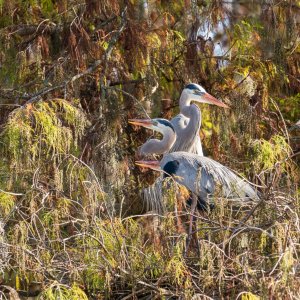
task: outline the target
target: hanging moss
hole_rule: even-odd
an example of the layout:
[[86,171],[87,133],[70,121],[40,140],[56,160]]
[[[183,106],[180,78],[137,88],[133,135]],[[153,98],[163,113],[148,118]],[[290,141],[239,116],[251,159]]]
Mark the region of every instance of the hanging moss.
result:
[[19,108],[13,111],[9,118],[4,130],[2,131],[1,136],[3,141],[2,148],[2,152],[6,153],[13,163],[18,167],[25,164],[34,164],[43,155],[44,159],[50,158],[56,155],[72,153],[77,149],[78,140],[83,134],[88,122],[83,112],[66,101],[61,99],[55,99],[48,101],[42,101]]
[[260,169],[263,170],[267,170],[274,167],[276,163],[280,163],[284,165],[289,162],[284,160],[291,155],[291,149],[289,145],[284,137],[279,135],[274,135],[270,141],[262,140],[264,139],[253,141],[253,148],[255,160],[253,160],[253,164],[255,164],[256,170]]
[[[38,299],[82,299],[155,298],[193,299],[204,298],[245,299],[297,297],[299,289],[298,267],[299,213],[299,171],[295,163],[298,151],[297,128],[289,138],[289,127],[299,120],[299,47],[297,39],[297,24],[299,3],[275,0],[269,5],[244,1],[181,1],[107,0],[100,1],[0,0],[0,155],[0,250],[2,292],[9,298],[4,286],[13,287],[18,293],[38,295]],[[152,133],[127,126],[127,118],[146,117],[143,106],[150,116],[171,118],[179,112],[178,101],[183,87],[190,82],[200,83],[212,95],[225,101],[231,109],[199,105],[202,113],[201,137],[205,154],[255,179],[262,196],[260,203],[247,202],[241,208],[228,199],[214,197],[215,208],[207,212],[196,212],[193,228],[189,227],[190,209],[186,202],[189,196],[188,191],[174,183],[171,178],[162,184],[163,211],[161,215],[146,210],[139,191],[158,175],[154,172],[142,173],[134,165],[137,149]],[[191,228],[193,237],[187,235]],[[189,249],[186,242],[190,238]]]
[[67,300],[71,299],[78,300],[88,300],[88,298],[84,291],[78,286],[79,285],[74,284],[70,287],[58,283],[54,283],[44,290],[38,297],[38,299],[43,300],[57,300],[55,299]]
[[6,193],[0,192],[0,214],[1,218],[3,218],[7,216],[10,212],[13,207],[14,207],[16,199],[15,196],[11,195]]

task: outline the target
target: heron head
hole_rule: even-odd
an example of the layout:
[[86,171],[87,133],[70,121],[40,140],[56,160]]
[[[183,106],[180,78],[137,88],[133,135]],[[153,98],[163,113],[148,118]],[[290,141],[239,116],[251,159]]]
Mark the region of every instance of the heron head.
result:
[[168,120],[160,118],[157,118],[153,119],[130,119],[128,122],[131,124],[148,128],[161,133],[163,134],[170,130],[174,132],[175,134],[175,130],[173,126]]
[[186,85],[184,89],[184,92],[188,94],[192,100],[202,103],[206,103],[216,105],[221,107],[228,108],[228,107],[226,104],[219,100],[214,97],[208,93],[206,91],[203,87],[198,84],[192,83],[187,85]]

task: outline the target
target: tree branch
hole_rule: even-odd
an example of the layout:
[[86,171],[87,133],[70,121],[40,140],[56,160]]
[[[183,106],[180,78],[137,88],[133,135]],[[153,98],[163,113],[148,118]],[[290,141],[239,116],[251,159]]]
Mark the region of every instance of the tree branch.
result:
[[24,105],[38,101],[40,97],[53,91],[59,89],[63,88],[66,89],[68,85],[81,78],[94,72],[101,64],[104,60],[107,61],[110,57],[113,49],[121,34],[124,30],[126,25],[126,17],[127,5],[122,12],[121,15],[121,27],[116,31],[112,37],[106,50],[104,56],[103,54],[102,60],[96,60],[91,66],[81,73],[75,75],[69,79],[60,84],[48,88],[44,88],[44,89],[30,96],[30,98]]

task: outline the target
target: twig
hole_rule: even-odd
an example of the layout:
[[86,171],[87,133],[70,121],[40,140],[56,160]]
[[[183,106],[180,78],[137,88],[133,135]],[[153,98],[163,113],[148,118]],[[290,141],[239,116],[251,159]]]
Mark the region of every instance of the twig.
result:
[[65,87],[68,82],[68,81],[65,82],[59,85],[52,87],[43,89],[43,90],[38,92],[35,94],[27,101],[26,102],[23,106],[23,107],[27,104],[35,102],[43,95],[44,95],[50,92],[60,88]]
[[116,31],[116,32],[112,37],[107,49],[102,60],[97,60],[88,68],[84,71],[80,73],[75,75],[62,83],[52,87],[46,88],[32,95],[31,96],[31,97],[24,105],[35,102],[40,99],[40,97],[48,93],[61,88],[66,88],[70,84],[79,79],[94,72],[101,64],[103,61],[103,59],[107,60],[110,58],[113,48],[114,47],[122,32],[124,31],[126,23],[126,15],[127,7],[125,7],[121,14],[121,16],[122,20],[120,29]]
[[20,193],[16,193],[4,191],[5,190],[0,189],[0,193],[1,192],[5,194],[16,196],[22,196],[25,194]]
[[284,125],[284,126],[285,133],[289,146],[290,144],[289,136],[286,124],[282,114],[280,110],[278,105],[277,104],[273,99],[273,98],[270,97],[270,99],[272,103],[278,112]]
[[12,248],[16,248],[21,250],[25,252],[35,260],[40,266],[43,269],[45,273],[50,279],[55,280],[57,279],[50,273],[48,268],[46,268],[44,264],[40,260],[38,257],[38,256],[28,249],[16,245],[12,245],[7,243],[2,242],[4,245]]
[[[174,293],[163,288],[159,288],[153,285],[140,280],[137,280],[137,283],[144,286],[149,288],[157,292],[161,295],[174,295]],[[122,272],[127,275],[131,275],[130,274],[129,272],[125,270],[120,267],[117,268]]]
[[144,107],[143,106],[137,98],[131,94],[127,92],[122,89],[114,87],[108,86],[102,87],[105,89],[112,89],[116,91],[118,91],[131,98],[140,106],[144,113],[147,117],[147,118],[151,119],[151,118],[148,114]]

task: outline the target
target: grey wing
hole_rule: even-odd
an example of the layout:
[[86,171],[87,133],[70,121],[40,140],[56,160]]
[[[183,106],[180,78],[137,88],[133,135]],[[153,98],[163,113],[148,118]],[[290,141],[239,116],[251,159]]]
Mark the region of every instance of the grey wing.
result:
[[207,158],[204,158],[200,160],[202,167],[208,175],[212,177],[216,185],[220,186],[222,192],[222,196],[228,198],[237,198],[241,200],[254,199],[252,200],[259,199],[258,195],[254,188],[244,179],[236,174],[231,170],[225,166],[211,159]]
[[259,199],[259,196],[252,186],[242,178],[225,166],[209,158],[199,156],[194,154],[182,152],[177,152],[175,153],[168,154],[168,160],[176,160],[180,163],[176,175],[178,175],[177,181],[185,186],[194,193],[200,195],[204,193],[208,195],[220,192],[220,196],[227,198],[237,198],[240,200],[254,199]]

